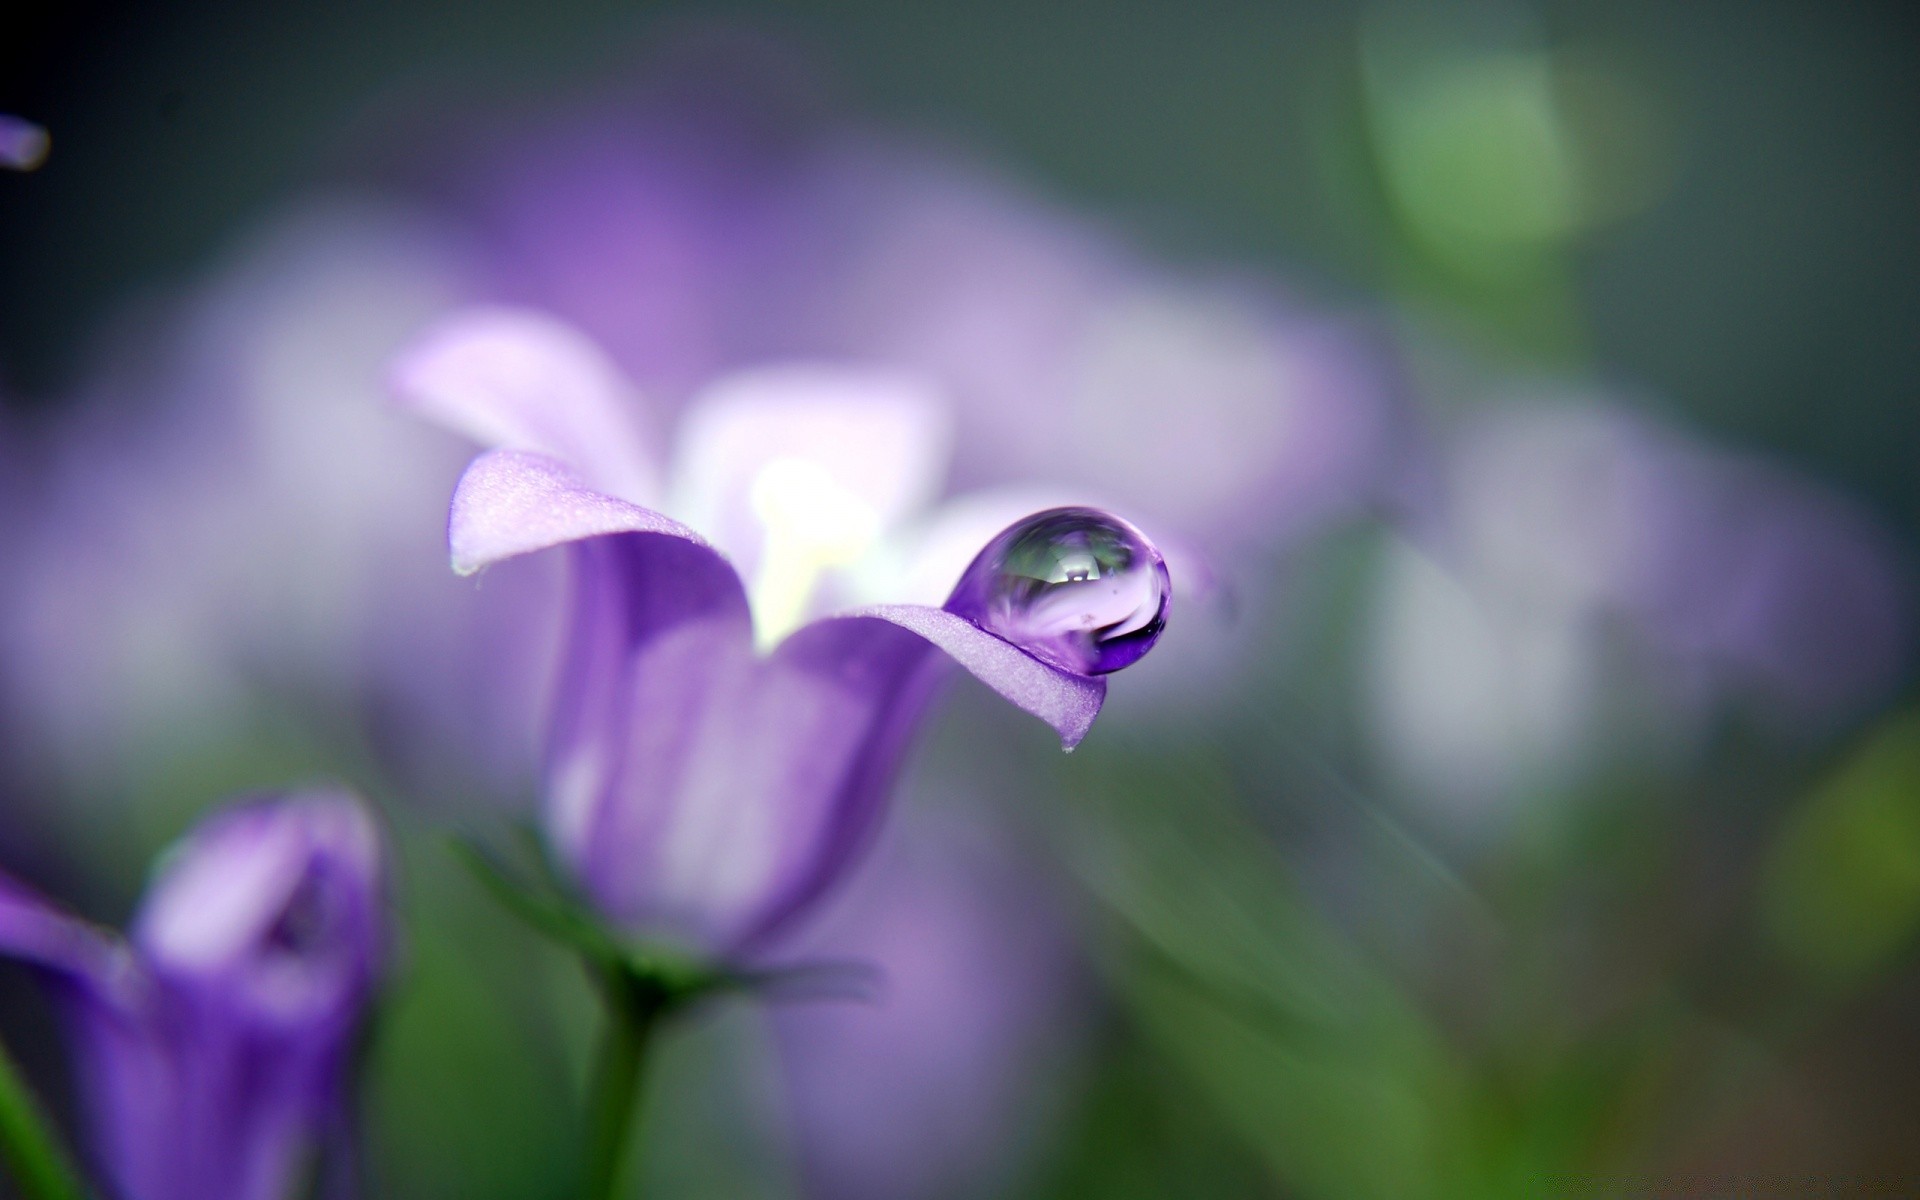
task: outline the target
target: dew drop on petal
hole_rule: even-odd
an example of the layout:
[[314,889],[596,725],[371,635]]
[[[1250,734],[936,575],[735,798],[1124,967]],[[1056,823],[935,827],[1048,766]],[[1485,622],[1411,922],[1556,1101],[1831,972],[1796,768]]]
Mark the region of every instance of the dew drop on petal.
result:
[[1164,627],[1171,596],[1170,579],[1160,553],[1146,537],[1126,522],[1093,508],[1050,509],[1021,520],[992,539],[967,568],[945,607],[1057,668],[1085,675],[1106,674],[1134,663],[1152,647]]

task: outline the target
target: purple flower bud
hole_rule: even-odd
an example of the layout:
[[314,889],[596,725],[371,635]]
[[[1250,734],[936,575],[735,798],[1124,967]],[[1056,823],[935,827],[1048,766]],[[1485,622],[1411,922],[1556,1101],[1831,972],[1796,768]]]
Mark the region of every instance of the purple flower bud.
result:
[[357,800],[327,790],[263,799],[227,810],[206,821],[164,859],[126,942],[87,924],[0,876],[0,949],[44,968],[59,987],[71,1022],[93,1160],[116,1194],[131,1200],[283,1200],[299,1181],[301,1169],[341,1120],[345,1065],[380,970],[385,939],[380,834]]

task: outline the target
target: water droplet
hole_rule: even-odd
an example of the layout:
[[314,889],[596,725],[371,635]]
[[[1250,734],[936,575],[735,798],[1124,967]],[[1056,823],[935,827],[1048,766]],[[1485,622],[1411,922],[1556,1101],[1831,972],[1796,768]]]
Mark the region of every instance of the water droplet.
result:
[[1105,674],[1132,664],[1150,650],[1164,627],[1171,594],[1170,579],[1159,551],[1136,528],[1108,514],[1091,508],[1058,508],[1031,515],[1000,533],[973,559],[945,607],[1060,669],[1087,675]]

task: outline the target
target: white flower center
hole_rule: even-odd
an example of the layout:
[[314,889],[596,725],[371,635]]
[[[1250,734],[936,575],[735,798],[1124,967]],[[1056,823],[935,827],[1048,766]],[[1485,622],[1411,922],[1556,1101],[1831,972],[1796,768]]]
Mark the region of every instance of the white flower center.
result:
[[804,622],[818,586],[826,572],[852,565],[873,550],[883,533],[883,516],[869,501],[839,480],[820,462],[806,458],[778,457],[769,461],[753,478],[749,491],[749,505],[762,527],[763,542],[749,591],[761,647],[771,647]]

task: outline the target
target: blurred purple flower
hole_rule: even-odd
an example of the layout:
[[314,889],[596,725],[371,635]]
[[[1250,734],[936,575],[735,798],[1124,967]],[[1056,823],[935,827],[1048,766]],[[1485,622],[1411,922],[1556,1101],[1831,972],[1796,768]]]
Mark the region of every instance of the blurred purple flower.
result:
[[1491,801],[1508,789],[1549,787],[1575,779],[1609,755],[1684,750],[1706,717],[1737,703],[1801,732],[1830,728],[1884,697],[1906,667],[1909,595],[1897,549],[1873,520],[1841,498],[1766,464],[1693,443],[1647,419],[1596,405],[1509,409],[1477,424],[1452,443],[1439,475],[1439,502],[1419,541],[1390,551],[1376,617],[1373,694],[1384,749],[1401,775],[1427,789]]
[[[936,396],[915,377],[891,371],[807,365],[767,367],[720,378],[684,413],[670,470],[638,425],[632,387],[585,335],[541,314],[491,308],[451,316],[399,359],[394,390],[420,412],[495,447],[471,464],[454,496],[448,534],[455,568],[462,574],[548,547],[572,546],[572,609],[548,742],[545,816],[551,843],[600,907],[616,919],[730,955],[756,949],[819,899],[864,846],[931,692],[936,648],[1021,708],[1051,723],[1069,749],[1086,734],[1105,697],[1104,679],[1057,668],[975,624],[981,612],[872,601],[892,575],[870,561],[939,489],[947,425]],[[650,504],[684,515],[713,537],[711,542]]]
[[312,1159],[345,1120],[345,1069],[380,969],[385,938],[380,837],[355,798],[322,790],[260,800],[227,810],[205,822],[165,859],[125,941],[82,921],[0,875],[0,950],[43,968],[57,987],[72,1028],[93,1159],[116,1194],[130,1200],[279,1200],[293,1195]]
[[10,569],[0,580],[0,705],[23,732],[17,749],[69,796],[137,796],[154,772],[257,740],[268,715],[298,711],[303,736],[336,739],[314,766],[365,762],[358,738],[369,738],[415,794],[494,795],[531,777],[536,707],[531,684],[550,662],[554,632],[531,618],[553,589],[534,572],[503,580],[482,596],[448,578],[441,562],[445,497],[469,455],[458,441],[393,411],[384,394],[384,366],[410,332],[471,294],[460,256],[437,226],[388,205],[339,200],[303,206],[245,241],[206,283],[124,320],[76,399],[47,428],[22,432],[18,457],[32,477],[3,485]]
[[795,1138],[810,1193],[839,1200],[1004,1194],[1017,1168],[1022,1142],[1032,1143],[1048,1114],[1052,1083],[1072,1057],[1077,975],[1066,915],[1045,879],[984,822],[961,823],[944,813],[891,827],[873,862],[826,908],[795,951],[811,959],[869,961],[881,972],[875,996],[867,1003],[787,1003],[772,1014]]
[[834,120],[804,65],[774,45],[732,34],[679,39],[651,61],[643,91],[546,120],[495,123],[466,176],[444,171],[431,190],[471,219],[502,299],[556,314],[590,334],[662,410],[675,411],[711,378],[748,364],[798,358],[873,362],[912,371],[935,383],[955,405],[955,485],[968,490],[1045,482],[1209,546],[1272,548],[1370,499],[1389,468],[1396,380],[1385,356],[1356,323],[1318,312],[1238,270],[1186,275],[1146,260],[1113,229],[1038,198],[992,169]]
[[43,164],[50,148],[50,137],[43,127],[12,114],[0,113],[0,167],[21,171],[33,171]]

